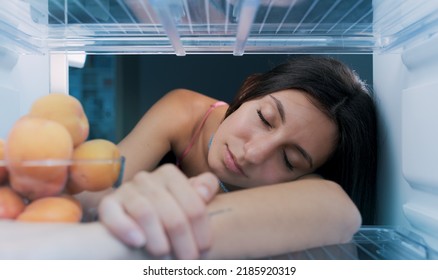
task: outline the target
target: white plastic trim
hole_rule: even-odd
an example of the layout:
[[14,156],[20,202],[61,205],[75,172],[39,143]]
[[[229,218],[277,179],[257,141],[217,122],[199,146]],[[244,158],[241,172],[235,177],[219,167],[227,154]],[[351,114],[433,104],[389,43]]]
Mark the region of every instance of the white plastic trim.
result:
[[50,93],[68,93],[69,84],[68,73],[68,69],[69,63],[67,54],[51,54],[50,57],[50,86],[49,84]]

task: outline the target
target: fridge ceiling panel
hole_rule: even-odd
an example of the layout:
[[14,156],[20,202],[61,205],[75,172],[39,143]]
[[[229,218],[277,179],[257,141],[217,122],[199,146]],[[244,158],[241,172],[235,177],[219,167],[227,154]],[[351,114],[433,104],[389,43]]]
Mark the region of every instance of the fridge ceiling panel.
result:
[[[0,9],[0,40],[5,48],[13,49],[19,52],[78,52],[111,54],[112,53],[173,53],[179,55],[190,53],[232,53],[237,56],[246,53],[363,53],[382,52],[392,50],[418,37],[429,36],[438,31],[438,5],[436,1],[414,0],[360,0],[356,1],[344,0],[49,0],[45,1],[29,0],[13,0],[5,2]],[[376,6],[380,6],[379,15],[374,12]]]

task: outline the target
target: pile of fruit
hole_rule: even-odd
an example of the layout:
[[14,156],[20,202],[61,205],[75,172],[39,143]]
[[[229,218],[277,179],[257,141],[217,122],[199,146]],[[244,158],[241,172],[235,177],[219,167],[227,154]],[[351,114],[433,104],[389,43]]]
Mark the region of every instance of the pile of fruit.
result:
[[65,94],[52,93],[42,97],[35,101],[27,115],[20,118],[12,127],[6,140],[0,139],[0,219],[12,219],[21,221],[48,222],[81,222],[83,211],[80,203],[73,195],[85,191],[97,192],[113,187],[119,177],[121,171],[122,157],[116,145],[110,141],[103,139],[87,140],[89,133],[89,122],[80,102],[72,96]]

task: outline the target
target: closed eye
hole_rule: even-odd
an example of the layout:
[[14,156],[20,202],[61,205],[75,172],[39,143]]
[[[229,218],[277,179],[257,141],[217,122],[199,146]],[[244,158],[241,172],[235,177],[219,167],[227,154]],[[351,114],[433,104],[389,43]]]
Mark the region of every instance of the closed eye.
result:
[[285,151],[283,151],[283,157],[286,167],[291,171],[295,170],[294,169],[294,167],[290,162],[287,156]]
[[257,113],[259,117],[263,123],[264,124],[270,128],[272,128],[272,125],[266,120],[261,111],[262,110],[257,110]]

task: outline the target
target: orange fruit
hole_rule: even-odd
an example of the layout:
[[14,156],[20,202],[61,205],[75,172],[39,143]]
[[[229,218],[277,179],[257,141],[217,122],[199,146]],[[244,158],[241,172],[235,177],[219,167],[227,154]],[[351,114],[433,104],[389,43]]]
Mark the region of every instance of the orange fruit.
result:
[[47,196],[51,196],[59,194],[64,188],[68,175],[68,169],[67,162],[59,164],[55,162],[60,161],[70,160],[73,152],[73,146],[71,137],[66,128],[57,122],[40,118],[25,116],[20,119],[15,123],[10,132],[6,142],[5,154],[11,187],[21,195],[31,200]]
[[4,160],[5,159],[4,150],[4,140],[2,139],[0,139],[0,184],[6,181],[7,177],[7,171]]
[[8,186],[0,186],[0,219],[15,219],[25,208],[25,204],[23,199],[13,190]]
[[64,198],[68,199],[77,205],[77,207],[82,208],[80,201],[73,196],[68,194],[62,193],[64,194],[62,194],[58,196]]
[[73,156],[73,163],[70,167],[70,176],[67,185],[68,192],[72,194],[84,191],[100,191],[112,187],[118,179],[121,168],[121,154],[117,146],[110,141],[102,139],[95,139],[86,141],[74,149]]
[[55,93],[51,93],[36,100],[32,105],[29,114],[31,116],[44,118],[56,121],[63,125],[69,132],[72,138],[74,147],[78,145],[86,140],[89,134],[89,122],[82,105],[75,97],[67,94]]
[[82,209],[77,201],[73,197],[59,196],[55,196],[51,197],[46,197],[35,200],[25,207],[24,211],[15,219],[19,221],[32,222],[60,222],[73,223],[80,222],[82,215]]

